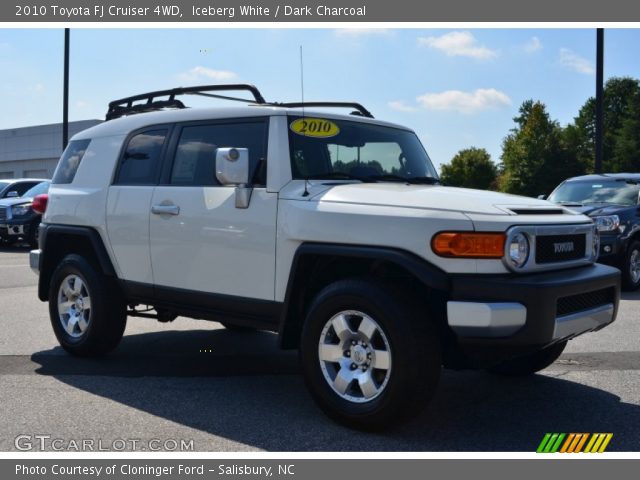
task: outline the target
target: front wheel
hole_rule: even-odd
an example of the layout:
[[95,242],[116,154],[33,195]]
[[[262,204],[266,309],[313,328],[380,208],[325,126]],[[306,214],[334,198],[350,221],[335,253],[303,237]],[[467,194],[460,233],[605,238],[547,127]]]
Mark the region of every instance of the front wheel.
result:
[[507,376],[525,376],[533,374],[551,365],[557,360],[564,350],[568,341],[562,341],[554,344],[548,347],[523,356],[517,357],[499,364],[488,369],[492,373]]
[[103,355],[114,349],[122,338],[126,323],[126,305],[121,293],[110,279],[98,272],[91,263],[81,256],[73,254],[65,256],[52,275],[49,294],[49,304],[50,318],[54,332],[61,346],[68,352],[78,356],[90,357]]
[[424,308],[417,302],[381,284],[365,280],[354,279],[339,281],[328,286],[317,295],[307,315],[303,330],[300,351],[301,360],[305,381],[314,400],[327,415],[338,422],[350,427],[367,430],[383,429],[417,414],[434,394],[439,379],[441,364],[439,340]]
[[640,241],[634,240],[629,245],[626,252],[624,262],[620,268],[622,272],[622,285],[625,290],[634,291],[640,288]]

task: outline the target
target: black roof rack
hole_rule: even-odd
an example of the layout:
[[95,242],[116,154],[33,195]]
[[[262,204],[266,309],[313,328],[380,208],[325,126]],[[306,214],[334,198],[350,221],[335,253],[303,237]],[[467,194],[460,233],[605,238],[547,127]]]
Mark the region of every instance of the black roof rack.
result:
[[[354,102],[333,102],[323,101],[282,103],[278,102],[267,102],[255,85],[245,84],[228,84],[226,85],[209,85],[179,88],[150,92],[127,97],[110,102],[106,116],[107,121],[121,117],[125,115],[155,111],[167,108],[185,109],[186,107],[183,102],[174,97],[182,95],[196,95],[227,100],[237,101],[264,106],[275,106],[287,108],[321,107],[340,108],[354,108],[352,115],[374,118],[372,114],[361,104]],[[253,95],[253,99],[248,99],[211,93],[221,91],[248,91]],[[167,99],[156,99],[159,97],[170,97]]]
[[[176,96],[189,94],[257,104],[265,104],[266,102],[259,90],[254,85],[244,84],[230,84],[226,85],[210,85],[180,88],[145,93],[124,98],[110,102],[106,116],[106,120],[111,120],[129,114],[141,113],[159,110],[165,108],[176,108],[181,109],[186,108],[183,103],[175,98]],[[213,91],[239,91],[249,91],[254,96],[253,100],[209,93]],[[170,98],[163,100],[154,100],[158,97],[168,97]],[[134,104],[134,102],[147,100],[146,102]]]
[[277,102],[264,104],[267,105],[278,106],[288,108],[320,107],[354,108],[357,110],[349,114],[370,118],[374,118],[372,114],[365,107],[358,103],[354,102],[340,102],[318,101],[314,101],[312,102],[295,102],[279,103]]

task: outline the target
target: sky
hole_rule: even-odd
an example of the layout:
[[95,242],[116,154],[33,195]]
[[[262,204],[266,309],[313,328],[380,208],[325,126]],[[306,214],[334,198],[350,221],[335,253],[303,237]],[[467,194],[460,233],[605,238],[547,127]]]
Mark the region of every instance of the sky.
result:
[[[300,46],[303,52],[304,100],[358,101],[378,118],[414,128],[437,167],[448,162],[461,149],[471,147],[486,148],[496,164],[500,159],[502,141],[514,125],[513,119],[523,101],[530,99],[544,101],[552,118],[564,125],[572,121],[585,101],[595,94],[595,29],[340,29],[318,28],[291,29],[257,28],[136,29],[80,28],[71,30],[70,76],[70,120],[103,119],[110,100],[154,90],[193,85],[224,83],[254,83],[268,101],[301,101]],[[0,130],[62,121],[63,29],[32,29],[0,28],[0,96],[2,103]],[[614,76],[640,77],[640,29],[606,29],[605,34],[605,79]],[[215,101],[187,99],[189,105],[216,105]]]

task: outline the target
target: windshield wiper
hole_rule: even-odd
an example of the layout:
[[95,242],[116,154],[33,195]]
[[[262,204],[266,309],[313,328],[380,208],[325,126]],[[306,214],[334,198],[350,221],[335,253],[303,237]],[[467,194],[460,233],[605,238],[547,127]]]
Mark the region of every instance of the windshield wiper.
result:
[[424,177],[404,177],[399,175],[393,174],[380,174],[378,175],[372,175],[368,176],[368,178],[385,181],[395,181],[412,184],[428,184],[432,185],[434,184],[441,183],[436,178],[423,176]]
[[579,207],[583,206],[583,204],[578,202],[570,201],[560,201],[556,203],[559,203],[560,205],[567,206],[575,206]]
[[608,206],[619,205],[628,205],[628,204],[612,201],[598,201],[596,202],[584,202],[584,205],[604,205]]
[[370,178],[375,180],[392,181],[396,181],[401,182],[408,183],[408,179],[402,176],[393,174],[378,174],[374,175],[368,175],[367,178]]
[[337,172],[329,172],[318,174],[316,174],[305,177],[306,180],[356,180],[367,183],[372,183],[376,181],[376,180],[370,177],[366,177],[358,176],[343,172],[335,171]]
[[407,180],[409,183],[416,184],[424,184],[433,185],[442,183],[437,179],[437,178],[425,176],[419,176],[417,177],[408,177]]

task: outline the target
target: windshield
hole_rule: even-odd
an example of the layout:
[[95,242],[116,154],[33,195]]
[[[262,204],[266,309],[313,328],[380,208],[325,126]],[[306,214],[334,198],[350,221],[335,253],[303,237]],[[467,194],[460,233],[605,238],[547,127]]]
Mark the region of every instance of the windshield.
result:
[[426,152],[416,135],[412,132],[400,129],[351,121],[289,116],[289,124],[292,171],[294,179],[316,178],[386,180],[384,181],[423,179],[437,181],[437,174]]
[[28,190],[21,196],[27,198],[32,198],[36,196],[37,195],[47,193],[49,188],[49,182],[41,182]]
[[638,197],[640,190],[640,185],[632,181],[621,180],[598,180],[587,182],[583,181],[573,182],[567,182],[561,185],[550,195],[549,201],[562,204],[587,204],[600,203],[626,205],[636,205],[638,202]]

